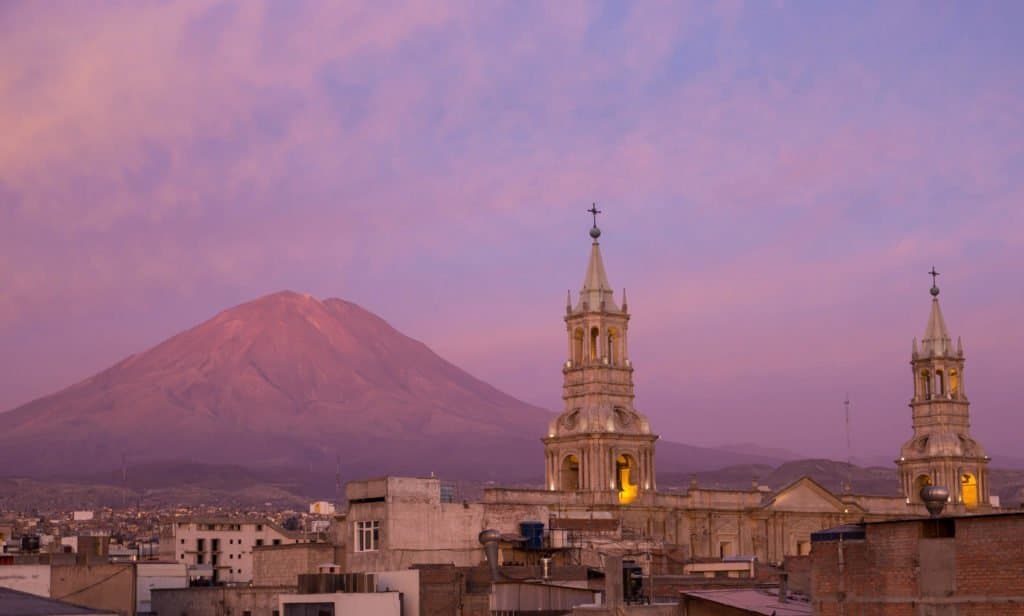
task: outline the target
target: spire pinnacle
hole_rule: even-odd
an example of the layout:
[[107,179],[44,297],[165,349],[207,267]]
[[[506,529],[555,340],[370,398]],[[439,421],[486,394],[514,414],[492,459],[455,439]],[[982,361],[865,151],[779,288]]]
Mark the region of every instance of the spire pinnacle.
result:
[[593,203],[591,208],[586,210],[593,215],[593,225],[590,231],[590,235],[593,239],[596,245],[598,239],[602,233],[596,223],[597,217],[598,214],[603,213],[596,208],[596,203]]
[[600,230],[596,225],[596,216],[601,212],[594,203],[588,211],[593,216],[594,224],[590,231],[590,235],[593,239],[587,269],[580,293],[580,305],[576,308],[587,310],[602,310],[618,311],[613,298],[614,292],[608,280],[605,270],[598,240],[601,234]]
[[925,333],[922,339],[922,351],[926,357],[946,356],[950,351],[951,345],[950,337],[940,308],[938,297],[939,291],[935,279],[939,274],[934,267],[929,273],[933,278],[933,285],[930,290],[933,300]]

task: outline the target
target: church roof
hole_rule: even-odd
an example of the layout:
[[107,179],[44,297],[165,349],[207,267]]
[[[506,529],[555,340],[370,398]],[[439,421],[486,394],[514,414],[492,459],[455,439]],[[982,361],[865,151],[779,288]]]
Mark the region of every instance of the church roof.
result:
[[922,342],[922,351],[925,356],[944,356],[950,354],[950,338],[940,307],[937,294],[932,298],[932,304],[924,336]]
[[613,299],[613,290],[608,280],[603,261],[598,240],[595,235],[592,245],[588,265],[579,298],[580,302],[576,310],[583,309],[583,303],[587,304],[589,310],[601,310],[604,302],[603,310],[618,311]]

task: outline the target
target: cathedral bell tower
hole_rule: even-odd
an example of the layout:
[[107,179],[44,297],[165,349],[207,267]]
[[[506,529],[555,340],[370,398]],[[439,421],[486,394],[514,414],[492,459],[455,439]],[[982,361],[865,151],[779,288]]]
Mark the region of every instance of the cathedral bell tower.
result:
[[954,349],[938,301],[939,289],[934,279],[939,274],[932,268],[933,280],[931,309],[925,333],[920,345],[913,340],[911,362],[914,392],[910,405],[912,412],[913,437],[902,446],[897,462],[902,490],[909,503],[921,503],[920,491],[924,486],[935,485],[949,489],[951,508],[955,510],[972,510],[989,507],[988,458],[980,445],[969,435],[969,404],[964,387],[964,351],[959,337]]
[[547,437],[543,439],[546,459],[546,488],[552,490],[615,493],[620,504],[628,504],[655,490],[654,443],[658,437],[651,433],[647,419],[633,408],[633,368],[629,359],[627,343],[628,315],[625,290],[622,295],[621,306],[617,305],[605,271],[598,240],[602,233],[596,224],[597,206],[589,210],[594,216],[594,225],[590,230],[592,242],[586,274],[575,305],[567,298],[565,321],[568,341],[568,358],[562,367],[564,411],[550,423]]

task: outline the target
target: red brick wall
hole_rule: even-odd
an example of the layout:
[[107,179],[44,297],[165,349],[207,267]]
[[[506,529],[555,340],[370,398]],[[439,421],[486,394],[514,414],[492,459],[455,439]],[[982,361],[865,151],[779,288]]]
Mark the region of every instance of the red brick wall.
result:
[[[840,604],[845,602],[847,614],[911,616],[915,613],[914,605],[957,605],[957,614],[1024,615],[1024,555],[1024,513],[994,516],[962,517],[955,519],[955,537],[947,539],[921,539],[923,520],[866,525],[866,539],[843,542],[843,574],[839,574],[839,541],[814,542],[811,555],[811,591],[815,614],[827,615],[840,614]],[[921,597],[920,570],[921,541],[944,542],[955,551],[955,589],[949,596]]]

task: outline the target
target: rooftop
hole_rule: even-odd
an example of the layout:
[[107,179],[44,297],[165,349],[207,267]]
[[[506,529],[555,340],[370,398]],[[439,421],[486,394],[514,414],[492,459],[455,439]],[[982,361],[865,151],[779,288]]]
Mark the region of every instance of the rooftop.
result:
[[0,587],[0,614],[7,616],[74,616],[81,615],[104,616],[115,616],[115,612],[105,611],[100,611],[8,588]]
[[785,602],[780,602],[778,598],[778,592],[765,589],[747,588],[743,589],[723,589],[686,591],[682,593],[683,597],[694,598],[703,600],[721,605],[742,609],[757,614],[781,616],[803,616],[812,614],[812,609],[809,602],[799,599],[791,599]]

